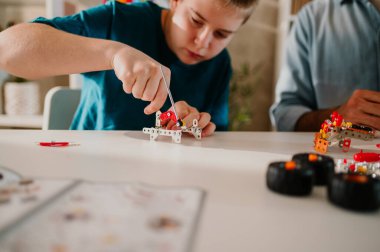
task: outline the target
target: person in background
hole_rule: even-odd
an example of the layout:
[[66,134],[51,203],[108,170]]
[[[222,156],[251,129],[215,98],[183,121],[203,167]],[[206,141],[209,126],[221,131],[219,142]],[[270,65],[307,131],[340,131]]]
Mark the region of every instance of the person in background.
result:
[[380,0],[314,0],[300,11],[293,26],[287,42],[285,60],[277,83],[275,103],[271,107],[270,113],[273,125],[280,131],[318,131],[323,121],[328,118],[333,111],[337,111],[346,121],[371,127],[380,131],[380,11]]
[[[31,23],[19,24],[0,33],[0,68],[22,77],[35,79],[50,76],[77,73],[83,73],[84,79],[81,100],[70,129],[89,130],[140,130],[144,127],[154,126],[155,116],[151,114],[162,108],[171,108],[160,67],[163,66],[164,75],[169,82],[174,100],[178,101],[175,106],[180,118],[184,119],[186,125],[190,125],[194,118],[199,119],[199,126],[203,129],[202,136],[209,136],[216,130],[226,130],[228,125],[228,93],[231,74],[231,63],[226,47],[240,27],[251,15],[257,0],[171,0],[169,9],[164,9],[151,2],[125,4],[114,1],[81,12],[75,15],[50,19],[38,18]],[[166,127],[173,128],[175,123],[170,122]]]

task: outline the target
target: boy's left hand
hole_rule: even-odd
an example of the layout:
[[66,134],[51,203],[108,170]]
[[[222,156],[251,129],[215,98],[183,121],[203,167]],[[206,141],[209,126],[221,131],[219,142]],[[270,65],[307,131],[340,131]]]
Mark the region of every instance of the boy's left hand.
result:
[[[208,113],[204,112],[199,112],[196,108],[191,106],[184,101],[179,101],[174,104],[175,108],[178,115],[184,122],[187,127],[191,127],[194,119],[198,119],[198,125],[202,130],[202,137],[210,136],[211,135],[215,132],[216,126],[215,124],[210,121],[212,116]],[[169,121],[166,125],[167,130],[168,129],[176,129],[178,128],[173,121]]]

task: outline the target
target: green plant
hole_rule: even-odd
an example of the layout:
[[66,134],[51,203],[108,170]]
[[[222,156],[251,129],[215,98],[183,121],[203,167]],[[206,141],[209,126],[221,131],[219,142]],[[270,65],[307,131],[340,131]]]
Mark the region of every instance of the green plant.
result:
[[251,123],[253,115],[252,114],[253,106],[254,102],[253,101],[255,92],[261,82],[261,70],[262,68],[260,64],[251,67],[248,63],[244,63],[237,69],[234,68],[230,86],[229,105],[229,130],[238,131],[247,130],[247,126]]

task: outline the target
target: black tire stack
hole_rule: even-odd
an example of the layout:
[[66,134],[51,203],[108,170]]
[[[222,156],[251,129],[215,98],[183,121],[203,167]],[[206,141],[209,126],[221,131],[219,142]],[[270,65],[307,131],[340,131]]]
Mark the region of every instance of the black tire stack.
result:
[[273,162],[269,164],[266,176],[266,180],[268,188],[273,191],[282,194],[294,196],[306,196],[311,194],[314,185],[319,186],[327,185],[328,195],[329,201],[338,206],[348,209],[358,211],[374,211],[380,208],[380,179],[368,175],[335,173],[335,166],[333,158],[328,156],[314,153],[300,153],[294,155],[291,161]]

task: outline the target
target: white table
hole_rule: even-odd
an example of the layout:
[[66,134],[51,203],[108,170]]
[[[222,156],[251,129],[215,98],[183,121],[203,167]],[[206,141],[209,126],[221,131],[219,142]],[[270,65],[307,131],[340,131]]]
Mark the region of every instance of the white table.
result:
[[[302,198],[282,196],[268,190],[265,183],[265,175],[268,163],[275,161],[289,160],[294,153],[313,151],[312,147],[313,133],[238,132],[218,133],[211,137],[198,141],[190,137],[183,137],[181,144],[171,143],[170,138],[161,137],[155,142],[149,141],[149,137],[141,132],[109,131],[48,131],[26,130],[0,130],[0,164],[27,176],[50,178],[76,178],[99,181],[138,181],[156,185],[183,186],[194,186],[206,189],[207,195],[197,233],[194,251],[206,252],[259,251],[380,251],[380,211],[366,214],[353,212],[336,207],[328,202],[325,187],[315,188],[311,196]],[[344,153],[337,147],[330,149],[329,154],[335,158],[350,157],[361,148],[368,151],[376,150],[375,144],[380,142],[377,140],[369,142],[354,140],[349,153]],[[66,148],[49,148],[37,146],[36,141],[73,141],[80,145]]]

